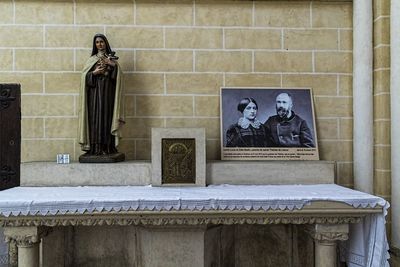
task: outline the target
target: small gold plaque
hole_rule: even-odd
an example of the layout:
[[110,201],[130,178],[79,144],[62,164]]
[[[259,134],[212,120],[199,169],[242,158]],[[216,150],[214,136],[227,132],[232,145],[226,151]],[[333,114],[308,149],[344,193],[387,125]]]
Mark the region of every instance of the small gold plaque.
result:
[[195,144],[195,139],[177,138],[162,138],[162,184],[168,184],[191,183],[195,184],[196,171]]

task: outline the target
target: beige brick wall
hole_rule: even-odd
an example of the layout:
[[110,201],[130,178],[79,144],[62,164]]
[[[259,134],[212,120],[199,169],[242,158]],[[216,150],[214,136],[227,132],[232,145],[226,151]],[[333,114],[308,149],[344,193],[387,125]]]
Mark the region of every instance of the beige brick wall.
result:
[[[18,82],[22,84],[22,161],[54,160],[56,153],[71,153],[75,161],[81,152],[76,142],[77,103],[80,71],[90,52],[92,36],[98,32],[104,33],[108,36],[111,46],[116,50],[125,73],[124,80],[126,125],[120,150],[126,153],[129,159],[150,159],[150,128],[183,126],[205,127],[207,135],[207,159],[220,159],[219,90],[221,86],[313,87],[321,159],[338,161],[339,183],[349,186],[353,186],[352,171],[352,2],[294,1],[227,1],[179,0],[163,1],[159,0],[113,1],[106,0],[95,2],[87,0],[71,1],[12,1],[2,0],[0,6],[0,82]],[[382,63],[385,58],[382,50]]]
[[[374,0],[374,77],[374,193],[390,201],[391,191],[391,162],[390,131],[391,127],[390,120],[390,35],[390,0]],[[387,228],[390,239],[391,222],[389,219]]]

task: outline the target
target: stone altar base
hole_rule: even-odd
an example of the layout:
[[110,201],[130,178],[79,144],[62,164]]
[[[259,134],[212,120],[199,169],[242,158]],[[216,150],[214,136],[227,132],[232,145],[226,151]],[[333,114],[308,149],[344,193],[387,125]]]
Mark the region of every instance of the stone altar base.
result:
[[121,227],[117,226],[89,227],[82,226],[74,227],[57,227],[43,239],[42,244],[43,257],[42,262],[44,267],[64,266],[69,267],[97,267],[124,266],[151,267],[157,266],[168,267],[229,267],[233,266],[250,267],[274,267],[279,266],[298,267],[314,265],[313,252],[313,240],[305,230],[305,226],[293,225],[226,225],[213,227],[199,226],[185,226],[147,227],[139,226]]
[[88,155],[84,154],[79,157],[79,162],[82,163],[112,163],[121,162],[125,160],[125,154],[123,153],[117,152],[117,153],[106,155]]

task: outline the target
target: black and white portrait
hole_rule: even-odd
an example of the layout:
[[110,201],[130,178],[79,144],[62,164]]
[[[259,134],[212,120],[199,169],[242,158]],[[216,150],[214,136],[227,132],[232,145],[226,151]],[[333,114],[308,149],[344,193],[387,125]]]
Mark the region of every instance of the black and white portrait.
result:
[[316,159],[318,155],[314,116],[311,89],[275,88],[221,88],[221,123],[222,159]]

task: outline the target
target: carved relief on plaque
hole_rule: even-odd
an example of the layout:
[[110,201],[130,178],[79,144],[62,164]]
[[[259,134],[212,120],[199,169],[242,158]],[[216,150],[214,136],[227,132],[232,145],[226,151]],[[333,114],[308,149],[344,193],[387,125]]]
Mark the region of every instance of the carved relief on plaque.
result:
[[195,139],[187,138],[163,138],[161,144],[162,142],[162,184],[189,183],[195,183],[196,171],[195,143]]
[[11,180],[15,178],[16,174],[16,173],[10,166],[6,165],[5,165],[1,167],[0,172],[0,181],[4,184],[8,184]]
[[11,89],[7,88],[1,88],[0,91],[0,110],[6,109],[10,106],[10,102],[14,101],[16,98],[12,96],[11,95]]

